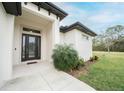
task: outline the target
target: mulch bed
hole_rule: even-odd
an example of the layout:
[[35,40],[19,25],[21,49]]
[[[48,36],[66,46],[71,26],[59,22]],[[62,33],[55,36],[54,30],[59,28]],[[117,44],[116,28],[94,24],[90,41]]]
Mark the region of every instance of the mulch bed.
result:
[[95,63],[95,61],[91,62],[93,61],[89,61],[85,62],[85,65],[84,66],[79,68],[78,70],[76,69],[69,72],[66,72],[69,74],[77,78],[81,76],[82,75],[86,75],[89,71],[89,66]]

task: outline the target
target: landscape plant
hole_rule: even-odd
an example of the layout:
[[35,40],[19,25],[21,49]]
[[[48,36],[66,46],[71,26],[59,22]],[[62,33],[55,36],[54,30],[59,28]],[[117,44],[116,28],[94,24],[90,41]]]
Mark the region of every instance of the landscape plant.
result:
[[85,65],[84,62],[83,58],[79,58],[78,61],[78,63],[75,69],[79,70],[79,69]]
[[66,71],[70,71],[76,67],[79,63],[79,59],[77,51],[71,46],[73,45],[69,45],[63,44],[65,45],[56,45],[54,50],[53,51],[53,55],[52,56],[55,68],[57,68],[59,70]]

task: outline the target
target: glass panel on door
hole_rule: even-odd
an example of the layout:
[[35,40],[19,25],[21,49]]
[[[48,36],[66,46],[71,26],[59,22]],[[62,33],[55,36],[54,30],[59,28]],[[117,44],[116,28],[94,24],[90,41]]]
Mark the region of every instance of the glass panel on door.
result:
[[36,44],[35,38],[37,38],[33,36],[29,36],[29,58],[35,57]]
[[22,57],[24,60],[25,56],[25,36],[23,34],[22,41]]

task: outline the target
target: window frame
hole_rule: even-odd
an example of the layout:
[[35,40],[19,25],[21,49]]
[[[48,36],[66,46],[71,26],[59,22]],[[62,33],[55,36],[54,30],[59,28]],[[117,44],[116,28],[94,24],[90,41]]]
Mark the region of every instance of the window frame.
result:
[[[27,61],[30,60],[34,60],[41,59],[41,36],[34,35],[28,34],[23,33],[22,36],[21,40],[22,38],[21,48],[22,52],[21,50],[21,62]],[[30,36],[35,37],[35,44],[36,42],[35,51],[35,57],[29,57],[29,48],[28,50],[29,44],[29,37],[32,37]],[[26,48],[25,53],[25,58],[23,58],[23,36],[25,36],[25,50]],[[39,43],[39,47],[38,48],[38,43]],[[38,41],[39,39],[39,42]]]

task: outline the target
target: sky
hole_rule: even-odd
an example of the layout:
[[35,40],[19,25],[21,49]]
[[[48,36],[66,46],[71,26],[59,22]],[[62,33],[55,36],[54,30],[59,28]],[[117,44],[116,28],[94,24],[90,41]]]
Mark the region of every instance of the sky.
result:
[[65,25],[70,25],[75,22],[79,21],[80,22],[84,25],[88,27],[90,29],[98,34],[99,34],[104,31],[109,27],[117,25],[124,25],[124,3],[120,3],[114,2],[116,3],[109,2],[111,3],[107,2],[108,3],[100,2],[55,2],[53,3],[62,9],[69,14],[68,15],[68,16],[63,19],[60,23],[60,25],[67,26]]

